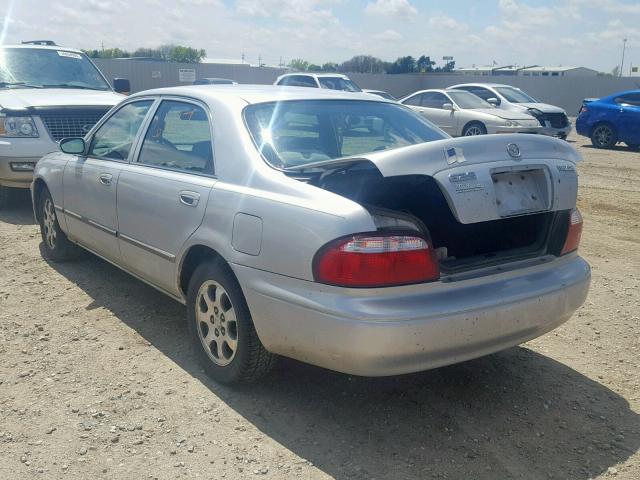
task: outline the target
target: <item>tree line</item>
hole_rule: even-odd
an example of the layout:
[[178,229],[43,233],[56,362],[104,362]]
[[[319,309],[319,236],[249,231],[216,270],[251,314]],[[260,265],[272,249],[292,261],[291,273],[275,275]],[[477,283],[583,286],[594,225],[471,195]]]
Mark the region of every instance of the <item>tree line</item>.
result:
[[200,63],[206,56],[206,51],[203,49],[197,49],[190,47],[178,45],[165,45],[155,48],[139,48],[132,52],[118,48],[114,48],[87,50],[82,50],[91,58],[121,58],[144,57],[156,59],[162,61],[184,63]]
[[440,66],[436,66],[436,62],[428,56],[423,55],[416,59],[411,56],[406,56],[400,57],[393,62],[384,61],[376,57],[369,55],[358,55],[339,64],[330,62],[319,65],[311,63],[303,59],[294,59],[289,63],[288,67],[298,71],[321,72],[342,72],[365,73],[382,73],[395,74],[418,73],[445,72],[451,72],[455,67],[455,61],[451,60]]

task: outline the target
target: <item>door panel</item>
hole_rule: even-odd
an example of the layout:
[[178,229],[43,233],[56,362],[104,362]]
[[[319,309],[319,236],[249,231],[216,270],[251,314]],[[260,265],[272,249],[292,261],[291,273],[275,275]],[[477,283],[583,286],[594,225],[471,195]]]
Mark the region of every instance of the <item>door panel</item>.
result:
[[87,157],[77,157],[66,165],[63,178],[65,218],[71,235],[81,243],[112,260],[118,260],[119,252],[116,234],[118,227],[116,211],[116,187],[120,171],[120,163],[107,160],[103,160]]
[[137,162],[124,166],[119,178],[117,205],[119,228],[119,243],[123,261],[127,268],[152,283],[172,293],[179,294],[176,283],[175,260],[185,242],[198,227],[203,219],[210,190],[214,184],[213,149],[209,114],[202,105],[189,101],[168,99],[162,101],[153,115],[139,149]]
[[132,164],[124,167],[119,179],[117,205],[119,225],[119,236],[120,250],[124,265],[133,272],[172,293],[176,293],[175,276],[175,260],[183,244],[202,222],[210,190],[215,182],[213,178],[202,177],[191,174],[175,172],[139,165]]
[[113,113],[97,130],[92,136],[86,156],[78,156],[66,165],[63,178],[65,218],[71,235],[79,242],[113,261],[118,261],[120,256],[117,238],[118,226],[116,207],[116,191],[121,168],[128,160],[138,132],[153,102],[150,98],[125,104]]

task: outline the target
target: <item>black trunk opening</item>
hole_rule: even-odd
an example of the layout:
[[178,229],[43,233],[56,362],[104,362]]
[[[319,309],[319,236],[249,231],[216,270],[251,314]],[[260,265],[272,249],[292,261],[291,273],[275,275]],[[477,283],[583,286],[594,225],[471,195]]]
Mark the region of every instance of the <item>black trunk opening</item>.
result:
[[369,207],[378,207],[411,215],[416,219],[419,226],[426,230],[437,252],[443,270],[457,271],[462,269],[534,256],[546,253],[552,225],[557,224],[555,211],[463,225],[454,216],[442,192],[433,177],[418,175],[384,177],[375,169],[357,169],[333,173],[317,180],[318,186]]

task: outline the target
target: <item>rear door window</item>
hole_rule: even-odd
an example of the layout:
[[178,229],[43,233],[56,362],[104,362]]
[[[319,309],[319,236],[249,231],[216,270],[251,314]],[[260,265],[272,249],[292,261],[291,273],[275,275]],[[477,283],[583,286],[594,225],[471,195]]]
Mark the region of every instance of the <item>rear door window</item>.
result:
[[165,100],[160,105],[155,113],[147,130],[137,162],[146,165],[193,173],[213,175],[213,150],[210,126],[208,115],[204,109],[194,103],[170,100]]
[[294,86],[311,87],[317,88],[318,86],[314,78],[308,76],[302,75],[291,75],[293,76],[285,77],[278,85]]

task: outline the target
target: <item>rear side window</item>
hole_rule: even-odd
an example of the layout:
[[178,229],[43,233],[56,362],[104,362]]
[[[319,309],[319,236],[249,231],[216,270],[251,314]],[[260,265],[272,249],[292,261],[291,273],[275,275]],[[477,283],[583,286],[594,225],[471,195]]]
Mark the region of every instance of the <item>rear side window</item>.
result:
[[94,135],[91,144],[88,155],[96,157],[117,160],[126,160],[142,123],[152,103],[152,100],[145,100],[136,102],[128,103],[115,112],[97,131]]
[[153,117],[146,133],[138,159],[138,163],[170,169],[194,173],[213,174],[213,153],[210,126],[208,116],[204,109],[197,105],[186,102],[165,100],[161,103]]
[[406,105],[415,106],[421,106],[422,102],[423,94],[417,94],[403,101],[402,103]]
[[286,77],[280,81],[279,85],[294,86],[310,87],[317,88],[318,86],[314,78],[308,76],[300,75],[294,75],[292,76]]
[[635,93],[633,94],[628,94],[620,96],[615,99],[615,102],[622,105],[636,106],[640,106],[640,93]]

